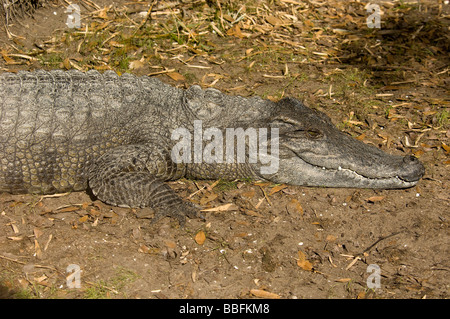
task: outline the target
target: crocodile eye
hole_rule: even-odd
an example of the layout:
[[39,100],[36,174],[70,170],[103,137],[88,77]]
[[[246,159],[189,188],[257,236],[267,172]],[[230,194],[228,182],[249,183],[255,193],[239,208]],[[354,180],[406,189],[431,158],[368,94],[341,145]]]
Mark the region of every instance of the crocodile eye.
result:
[[296,129],[285,133],[287,136],[294,137],[298,137],[298,138],[302,137],[306,137],[312,139],[316,139],[322,137],[323,135],[321,131],[313,129]]
[[323,136],[322,132],[321,132],[318,130],[313,129],[310,129],[306,130],[306,132],[307,133],[309,137],[314,138],[318,138]]

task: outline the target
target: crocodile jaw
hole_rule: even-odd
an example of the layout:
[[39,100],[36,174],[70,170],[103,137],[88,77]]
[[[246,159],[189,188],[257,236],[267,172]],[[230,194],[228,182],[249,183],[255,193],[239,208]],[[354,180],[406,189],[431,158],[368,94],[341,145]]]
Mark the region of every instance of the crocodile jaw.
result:
[[328,168],[324,166],[319,166],[310,164],[299,157],[293,157],[289,159],[284,159],[280,162],[287,165],[290,170],[283,170],[282,166],[278,172],[270,176],[265,176],[266,179],[279,183],[287,183],[295,185],[327,187],[367,188],[378,189],[394,189],[409,188],[417,184],[420,179],[423,175],[423,166],[417,160],[417,176],[409,180],[402,179],[399,175],[372,177],[365,176],[352,169],[339,167],[337,168]]

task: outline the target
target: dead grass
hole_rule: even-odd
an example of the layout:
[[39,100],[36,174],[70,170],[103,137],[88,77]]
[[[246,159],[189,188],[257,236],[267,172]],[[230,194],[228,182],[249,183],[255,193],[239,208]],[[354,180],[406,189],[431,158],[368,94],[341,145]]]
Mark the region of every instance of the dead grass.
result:
[[[64,205],[61,198],[47,198],[39,205],[39,199],[9,197],[1,202],[3,213],[1,226],[7,235],[0,242],[12,255],[1,255],[0,289],[22,298],[97,298],[132,297],[133,285],[141,284],[138,297],[207,297],[205,290],[218,298],[302,297],[391,298],[448,297],[448,288],[442,286],[448,266],[443,248],[433,242],[438,238],[444,243],[447,229],[449,144],[449,10],[441,1],[380,1],[383,17],[381,30],[367,28],[364,3],[345,1],[306,1],[288,0],[266,1],[121,1],[81,0],[81,28],[69,29],[58,18],[44,23],[39,9],[34,20],[11,24],[12,39],[2,39],[0,65],[3,71],[40,68],[112,70],[160,77],[165,81],[182,87],[194,84],[217,88],[230,94],[257,95],[276,100],[286,96],[296,97],[329,114],[339,127],[359,139],[392,152],[418,155],[427,167],[427,176],[418,188],[397,192],[362,190],[325,190],[246,182],[194,182],[185,180],[172,184],[181,194],[209,210],[207,223],[192,221],[191,229],[181,231],[168,221],[156,230],[146,226],[146,217],[139,212],[106,207],[73,193]],[[72,255],[83,263],[85,289],[78,292],[55,289],[64,279],[64,267]],[[383,265],[384,291],[369,291],[365,285],[365,265],[372,261]],[[66,0],[56,5],[48,4],[46,14],[65,17]],[[36,268],[32,275],[22,269],[25,264],[59,265],[53,269]],[[48,23],[46,36],[35,35],[29,30]],[[401,228],[410,230],[387,240],[377,241],[397,232]],[[116,259],[125,265],[120,270],[111,266]],[[227,276],[234,282],[220,281]]]

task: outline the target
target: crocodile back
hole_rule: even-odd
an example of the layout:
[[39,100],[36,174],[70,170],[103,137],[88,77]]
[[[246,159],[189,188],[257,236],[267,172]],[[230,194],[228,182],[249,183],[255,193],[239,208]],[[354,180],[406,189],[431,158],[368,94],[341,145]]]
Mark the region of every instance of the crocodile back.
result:
[[128,74],[120,76],[110,70],[102,74],[95,71],[81,72],[80,71],[50,71],[20,72],[16,74],[6,73],[0,75],[0,190],[12,193],[51,193],[86,189],[87,183],[86,174],[89,164],[108,149],[118,145],[127,144],[142,140],[145,132],[136,133],[139,128],[147,127],[144,122],[152,118],[156,111],[149,101],[151,94],[151,85],[146,82],[154,80],[146,77],[141,78]]

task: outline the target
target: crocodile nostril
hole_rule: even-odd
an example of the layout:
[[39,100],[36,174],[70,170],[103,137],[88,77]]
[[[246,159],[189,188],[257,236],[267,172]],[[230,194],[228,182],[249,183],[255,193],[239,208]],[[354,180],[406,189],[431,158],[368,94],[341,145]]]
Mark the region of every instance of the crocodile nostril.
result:
[[425,170],[424,167],[416,157],[409,155],[411,156],[405,156],[403,159],[403,168],[402,166],[403,171],[399,176],[403,179],[407,181],[416,181],[420,179],[424,174]]
[[403,162],[406,164],[417,162],[418,160],[415,156],[409,155],[410,156],[406,156],[403,158]]

